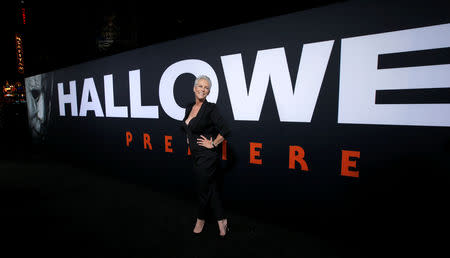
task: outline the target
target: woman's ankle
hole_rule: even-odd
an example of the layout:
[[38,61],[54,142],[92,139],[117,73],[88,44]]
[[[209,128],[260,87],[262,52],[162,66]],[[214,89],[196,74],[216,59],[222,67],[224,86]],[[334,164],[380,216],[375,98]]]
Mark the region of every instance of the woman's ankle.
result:
[[218,225],[222,225],[223,226],[227,224],[227,219],[225,218],[226,219],[222,219],[217,221],[218,223]]

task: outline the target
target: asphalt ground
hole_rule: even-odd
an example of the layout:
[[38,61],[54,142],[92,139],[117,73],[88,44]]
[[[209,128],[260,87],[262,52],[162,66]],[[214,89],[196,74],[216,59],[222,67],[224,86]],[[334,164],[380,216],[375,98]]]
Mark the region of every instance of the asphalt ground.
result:
[[162,191],[145,184],[107,175],[103,167],[70,160],[59,159],[51,149],[37,148],[31,143],[27,129],[23,106],[3,107],[3,126],[1,130],[2,141],[0,164],[0,228],[2,257],[30,257],[38,255],[44,257],[388,257],[405,257],[410,255],[433,256],[445,254],[448,241],[446,234],[448,230],[448,181],[446,176],[439,182],[432,181],[436,186],[434,190],[417,188],[413,185],[401,188],[401,192],[386,192],[370,199],[364,206],[352,209],[356,212],[330,216],[313,216],[301,210],[291,215],[288,210],[264,210],[264,204],[253,210],[242,204],[228,205],[230,231],[226,239],[219,239],[216,221],[208,220],[200,237],[193,235],[192,230],[195,223],[196,201],[193,195]]

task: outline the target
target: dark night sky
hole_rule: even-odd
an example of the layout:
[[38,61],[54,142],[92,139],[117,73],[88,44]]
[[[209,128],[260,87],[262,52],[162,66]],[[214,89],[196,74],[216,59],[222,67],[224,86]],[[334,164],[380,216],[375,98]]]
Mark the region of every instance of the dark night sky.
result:
[[[27,24],[23,26],[19,25],[18,8],[20,0],[11,0],[6,3],[2,3],[1,30],[2,39],[0,52],[3,59],[0,80],[13,79],[17,76],[15,58],[14,32],[23,31],[24,37],[24,56],[26,76],[49,71],[144,46],[190,35],[266,18],[322,6],[343,1],[339,0],[313,0],[305,2],[297,1],[276,1],[266,4],[260,3],[258,7],[247,4],[243,7],[241,2],[222,1],[201,5],[186,1],[180,3],[165,1],[146,1],[128,0],[119,2],[115,1],[87,1],[83,0],[63,1],[24,1],[27,12]],[[107,51],[98,51],[96,41],[105,22],[105,17],[115,14],[115,23],[120,29],[120,42]]]

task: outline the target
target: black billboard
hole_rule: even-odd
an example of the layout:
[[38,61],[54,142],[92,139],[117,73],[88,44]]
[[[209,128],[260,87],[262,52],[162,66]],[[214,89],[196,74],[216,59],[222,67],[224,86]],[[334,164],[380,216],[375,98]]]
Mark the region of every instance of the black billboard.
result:
[[30,126],[35,142],[51,146],[61,155],[83,162],[96,162],[115,175],[169,191],[193,192],[191,166],[185,134],[181,125],[186,105],[194,100],[192,89],[195,76],[206,75],[213,80],[208,102],[215,102],[233,133],[221,147],[221,166],[225,172],[224,198],[232,202],[253,203],[270,203],[282,206],[321,206],[332,210],[341,205],[353,206],[371,197],[391,200],[390,193],[425,191],[428,195],[447,184],[450,136],[450,75],[449,71],[450,19],[444,2],[413,3],[406,1],[351,1],[226,28],[153,45],[27,78],[26,84]]

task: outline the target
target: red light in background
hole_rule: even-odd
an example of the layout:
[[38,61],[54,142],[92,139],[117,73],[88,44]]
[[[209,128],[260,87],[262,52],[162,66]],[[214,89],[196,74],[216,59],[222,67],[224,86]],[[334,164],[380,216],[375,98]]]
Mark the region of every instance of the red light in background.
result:
[[23,21],[23,24],[26,24],[26,19],[25,8],[21,8]]

